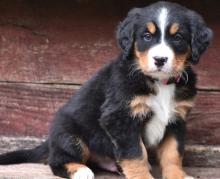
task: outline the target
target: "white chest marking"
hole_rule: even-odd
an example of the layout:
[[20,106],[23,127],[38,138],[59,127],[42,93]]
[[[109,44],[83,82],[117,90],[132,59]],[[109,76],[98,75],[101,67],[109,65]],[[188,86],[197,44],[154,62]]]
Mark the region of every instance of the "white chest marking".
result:
[[158,92],[156,96],[151,96],[149,100],[147,102],[149,107],[150,107],[154,114],[152,118],[146,125],[145,128],[145,132],[144,137],[148,146],[154,146],[158,144],[160,142],[164,135],[165,130],[168,123],[172,121],[172,117],[174,113],[175,108],[174,99],[174,94],[175,88],[174,84],[170,85],[165,85],[159,82],[156,84],[158,88]]

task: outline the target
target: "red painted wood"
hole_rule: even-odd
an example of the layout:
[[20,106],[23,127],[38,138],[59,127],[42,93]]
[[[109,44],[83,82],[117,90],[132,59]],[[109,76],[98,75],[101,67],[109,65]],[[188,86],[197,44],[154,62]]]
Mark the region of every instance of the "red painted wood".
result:
[[[76,3],[73,1],[38,1],[28,0],[14,1],[0,1],[0,60],[0,81],[9,81],[43,83],[71,83],[82,84],[104,64],[115,58],[120,53],[115,38],[115,32],[117,24],[131,7],[148,4],[148,2],[137,0],[131,2],[125,1],[117,1],[101,2],[103,1],[84,3]],[[181,1],[181,3],[198,10],[203,14],[213,28],[215,33],[215,37],[212,45],[208,52],[203,56],[200,63],[196,69],[199,75],[199,86],[203,88],[209,88],[220,89],[219,71],[220,65],[220,59],[218,53],[220,50],[220,28],[219,24],[220,14],[218,8],[219,1],[214,1],[211,4],[206,1]]]
[[194,109],[192,110],[192,114],[190,115],[188,120],[187,122],[188,138],[188,142],[191,144],[220,144],[220,93],[218,92],[200,92]]
[[[49,86],[41,85],[32,85],[0,84],[0,135],[15,135],[36,136],[40,137],[41,136],[47,135],[49,126],[52,119],[55,113],[76,91],[76,87],[68,87],[48,85]],[[188,133],[187,141],[191,144],[210,144],[215,145],[220,144],[220,131],[219,133],[220,125],[220,93],[200,92],[197,101],[195,108],[189,118],[187,123]]]
[[70,97],[75,92],[75,88],[65,87],[50,86],[28,85],[4,84],[0,84],[0,135],[10,135],[21,136],[19,135],[28,136],[42,136],[47,135],[51,120],[56,112]]
[[202,57],[199,64],[197,65],[195,69],[198,74],[198,86],[203,88],[216,89],[220,89],[220,79],[219,81],[220,73],[220,54],[219,56],[220,48],[220,23],[216,24],[214,22],[211,26],[213,30],[214,34],[214,37],[210,47],[208,50]]

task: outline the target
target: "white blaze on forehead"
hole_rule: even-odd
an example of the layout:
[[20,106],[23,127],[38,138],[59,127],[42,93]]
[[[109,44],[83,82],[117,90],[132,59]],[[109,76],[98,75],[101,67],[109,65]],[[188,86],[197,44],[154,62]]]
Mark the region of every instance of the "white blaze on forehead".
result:
[[157,70],[157,65],[156,67],[154,57],[165,57],[168,59],[166,63],[163,67],[162,71],[165,72],[170,72],[172,71],[172,67],[174,56],[174,52],[166,42],[165,38],[165,34],[168,22],[168,18],[169,13],[167,8],[163,7],[158,10],[158,27],[161,33],[160,40],[160,42],[151,48],[149,49],[148,54],[149,59],[148,62],[149,72],[152,72]]
[[164,40],[165,32],[167,23],[168,15],[168,10],[166,8],[162,8],[161,10],[160,8],[160,14],[159,12],[158,20],[159,24],[158,24],[161,31],[161,39],[162,43]]

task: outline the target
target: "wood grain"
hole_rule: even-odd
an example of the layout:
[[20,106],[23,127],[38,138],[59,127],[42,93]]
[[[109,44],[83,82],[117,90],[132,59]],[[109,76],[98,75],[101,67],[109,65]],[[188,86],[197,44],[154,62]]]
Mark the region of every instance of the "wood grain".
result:
[[[185,149],[184,160],[184,166],[193,167],[191,166],[198,167],[211,167],[215,168],[220,167],[220,145],[216,146],[196,145],[186,145]],[[16,137],[0,136],[0,154],[21,149],[31,149],[39,145],[44,141],[46,140],[45,138],[27,137]],[[149,157],[151,165],[157,165],[155,151],[150,151],[148,150]]]
[[[37,136],[44,136],[46,135],[52,119],[56,111],[76,92],[79,87],[77,86],[45,85],[15,84],[1,83],[0,86],[0,135],[14,135]],[[220,125],[220,92],[200,92],[197,101],[196,105],[188,119],[187,126],[187,142],[190,144],[211,144],[215,145],[220,144],[220,131],[219,133]]]
[[[37,4],[34,0],[26,1],[28,0],[0,1],[0,13],[1,11],[0,21],[0,81],[34,82],[37,83],[67,83],[82,84],[104,64],[117,57],[120,52],[115,39],[115,33],[117,25],[131,7],[147,5],[150,1],[136,0],[131,2],[125,1],[90,1],[86,3],[77,3],[73,1],[65,0],[61,2],[57,0],[53,1],[38,1]],[[202,13],[207,20],[209,25],[213,28],[215,36],[212,45],[206,54],[202,57],[201,62],[196,68],[199,75],[199,87],[209,89],[220,89],[219,70],[220,66],[218,53],[220,50],[220,29],[219,24],[220,14],[218,9],[219,1],[214,1],[211,4],[206,1],[177,1]]]
[[76,91],[77,87],[62,87],[54,85],[39,85],[17,84],[0,84],[0,114],[1,112],[0,121],[0,134],[11,135],[40,136],[47,135],[50,123],[55,113],[70,97]]
[[187,131],[188,143],[195,144],[195,143],[200,144],[220,144],[220,119],[220,93],[218,92],[200,92],[197,99],[195,106],[195,108],[193,108],[192,112],[187,122]]
[[[62,179],[62,178],[54,176],[51,171],[51,170],[48,165],[36,164],[19,164],[21,165],[16,165],[0,166],[0,177],[6,179],[57,179]],[[187,173],[197,178],[208,179],[219,179],[220,175],[220,171],[219,173],[220,168],[208,168],[186,167],[185,169]],[[117,174],[103,171],[96,171],[95,174],[96,179],[125,179],[124,177]],[[152,173],[155,178],[156,179],[160,179],[161,177],[161,172],[159,168],[158,167],[154,167]]]
[[[216,146],[217,147],[213,146],[195,145],[187,145],[185,148],[184,158],[183,163],[184,166],[205,167],[211,167],[215,168],[220,167],[220,145]],[[220,172],[219,173],[220,175]]]

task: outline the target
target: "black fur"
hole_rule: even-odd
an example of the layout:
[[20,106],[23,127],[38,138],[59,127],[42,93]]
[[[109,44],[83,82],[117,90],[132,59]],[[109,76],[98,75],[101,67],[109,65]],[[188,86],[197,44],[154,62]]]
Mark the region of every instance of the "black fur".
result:
[[185,138],[186,126],[186,122],[180,118],[181,117],[176,116],[177,119],[176,122],[171,124],[166,127],[166,132],[164,136],[164,139],[171,136],[174,136],[178,142],[178,151],[182,157],[184,153]]
[[7,153],[0,156],[0,165],[3,164],[12,164],[27,163],[31,163],[46,162],[48,157],[49,150],[48,146],[48,142],[46,141],[39,146],[33,149],[21,150]]
[[192,35],[191,40],[191,46],[192,52],[191,63],[193,64],[197,64],[199,61],[199,59],[202,54],[207,48],[208,47],[213,36],[213,33],[211,29],[206,26],[204,21],[201,17],[201,16],[196,13],[192,11],[190,11],[189,10],[188,15],[190,19],[191,35]]
[[[160,2],[144,8],[136,8],[130,11],[127,17],[119,26],[117,32],[117,38],[119,45],[122,50],[122,54],[115,60],[101,69],[85,84],[81,88],[73,98],[62,108],[58,111],[50,129],[48,141],[36,149],[21,151],[5,154],[0,156],[0,164],[5,164],[29,162],[38,162],[44,158],[48,158],[48,161],[55,175],[63,176],[67,176],[64,165],[71,162],[82,163],[83,159],[82,149],[79,145],[79,140],[85,144],[89,149],[91,153],[95,153],[101,156],[106,156],[116,161],[124,159],[132,159],[142,156],[140,145],[140,138],[143,125],[149,119],[143,120],[134,119],[131,115],[131,110],[128,104],[134,96],[143,95],[155,95],[156,93],[152,87],[157,80],[141,72],[132,73],[134,63],[136,63],[134,57],[134,42],[139,42],[138,48],[143,51],[154,44],[147,45],[142,42],[140,38],[143,31],[143,27],[148,20],[155,20],[155,10],[162,6],[172,9],[173,17],[177,18],[185,24],[184,28],[185,40],[182,45],[177,47],[170,42],[170,47],[171,45],[177,54],[185,53],[186,47],[190,46],[192,53],[190,60],[191,63],[197,63],[201,54],[202,54],[209,44],[212,34],[211,30],[206,27],[201,17],[193,12],[176,4],[164,2]],[[176,84],[175,99],[179,101],[193,98],[196,94],[196,76],[191,67],[186,67],[184,71],[188,74],[186,82],[184,74]],[[176,122],[167,126],[165,136],[172,135],[176,136],[179,145],[178,149],[181,154],[183,153],[184,143],[185,123],[180,116],[175,116]],[[159,43],[156,39],[154,43]],[[148,116],[150,118],[153,114]]]
[[138,21],[140,14],[140,9],[138,8],[134,8],[129,12],[127,17],[124,21],[119,24],[116,36],[117,36],[118,43],[123,52],[123,57],[124,59],[128,59],[130,56],[132,52],[135,32],[136,28],[136,25]]

